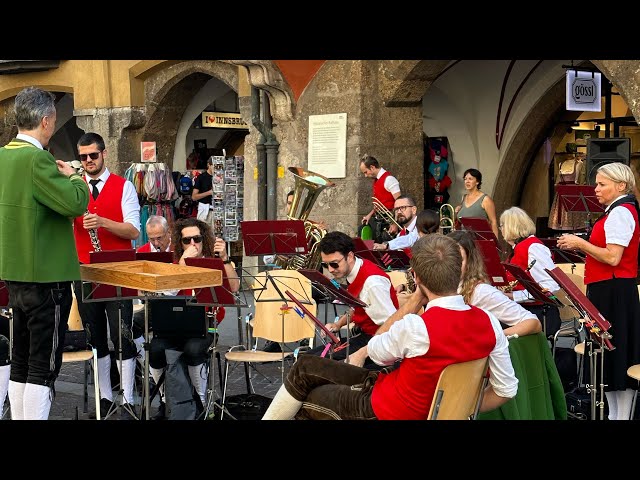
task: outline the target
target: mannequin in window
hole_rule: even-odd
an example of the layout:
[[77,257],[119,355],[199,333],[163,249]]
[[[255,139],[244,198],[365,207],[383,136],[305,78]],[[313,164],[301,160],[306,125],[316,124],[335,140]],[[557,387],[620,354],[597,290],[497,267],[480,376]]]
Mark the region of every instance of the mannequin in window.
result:
[[[585,159],[584,155],[578,154],[574,155],[556,155],[555,160],[556,184],[580,184],[582,185],[586,183],[586,176]],[[587,214],[582,212],[567,212],[559,203],[558,193],[555,193],[553,202],[550,210],[548,224],[549,228],[556,230],[575,230],[585,228],[587,219]]]

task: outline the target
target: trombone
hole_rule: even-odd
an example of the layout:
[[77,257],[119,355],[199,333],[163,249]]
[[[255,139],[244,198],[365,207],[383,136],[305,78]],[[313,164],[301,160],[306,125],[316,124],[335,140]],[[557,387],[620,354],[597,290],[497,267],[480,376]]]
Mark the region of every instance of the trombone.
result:
[[398,231],[401,231],[403,227],[396,221],[393,213],[383,204],[375,197],[372,197],[373,205],[376,211],[386,222],[390,224],[394,224],[398,227]]
[[445,235],[455,230],[456,213],[454,207],[450,204],[444,204],[440,207],[439,214],[440,218],[439,223],[439,227],[438,229],[440,233]]

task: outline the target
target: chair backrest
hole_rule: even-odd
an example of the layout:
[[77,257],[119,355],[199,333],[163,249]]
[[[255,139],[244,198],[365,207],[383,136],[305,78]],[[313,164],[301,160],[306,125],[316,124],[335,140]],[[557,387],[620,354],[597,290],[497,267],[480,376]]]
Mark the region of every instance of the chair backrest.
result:
[[555,295],[560,301],[564,305],[559,310],[560,318],[562,322],[567,322],[581,317],[579,311],[574,308],[571,301],[564,290],[560,289]]
[[441,373],[436,387],[428,418],[432,420],[466,420],[475,414],[480,401],[488,366],[488,356],[476,360],[448,365]]
[[72,290],[72,304],[67,324],[68,326],[68,331],[80,331],[84,330],[84,329],[79,312],[78,308],[78,304],[73,287]]
[[586,286],[584,282],[584,276],[582,275],[577,274],[567,273],[567,275],[578,288],[579,288],[582,293],[586,295]]
[[582,276],[584,276],[585,263],[577,263],[573,264],[569,263],[556,263],[556,266],[568,274],[576,274]]
[[[315,337],[315,323],[306,316],[300,317],[294,308],[295,304],[291,301],[287,302],[291,308],[283,316],[281,309],[283,302],[270,280],[267,280],[265,272],[257,275],[254,287],[264,287],[264,290],[254,290],[255,306],[255,317],[253,331],[253,336],[277,342],[296,342],[303,339]],[[284,294],[286,290],[290,291],[293,295],[304,303],[308,300],[312,303],[305,306],[314,317],[317,313],[316,305],[311,296],[311,283],[305,276],[294,270],[275,270],[268,273],[273,278],[279,290]]]

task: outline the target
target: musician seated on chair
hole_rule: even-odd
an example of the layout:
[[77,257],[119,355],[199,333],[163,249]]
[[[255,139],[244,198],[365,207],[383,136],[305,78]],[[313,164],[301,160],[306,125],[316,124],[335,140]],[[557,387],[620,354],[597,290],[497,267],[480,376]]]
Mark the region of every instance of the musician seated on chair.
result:
[[[355,307],[350,321],[353,326],[349,338],[349,349],[352,353],[365,346],[378,328],[398,307],[397,297],[388,275],[379,267],[370,261],[355,256],[355,247],[352,239],[345,233],[336,231],[327,233],[322,239],[319,244],[322,260],[322,266],[328,270],[336,280],[346,279],[348,292],[367,304],[368,307]],[[347,325],[347,317],[345,313],[336,322],[327,324],[328,329],[334,332],[339,332],[342,327]],[[333,354],[333,360],[344,360],[346,356],[346,348]],[[320,355],[324,349],[322,345],[307,352],[307,354]],[[378,368],[373,362],[367,362],[367,367]]]
[[411,255],[411,247],[418,239],[418,231],[416,227],[417,217],[417,209],[415,200],[411,196],[405,195],[401,195],[395,201],[393,210],[395,218],[399,225],[403,227],[397,237],[387,242],[379,243],[374,243],[373,250],[394,250],[403,249],[409,255]]
[[[411,263],[416,276],[417,291],[428,300],[428,307],[422,316],[411,314],[389,319],[365,347],[350,355],[350,364],[303,354],[293,366],[264,416],[264,420],[291,419],[296,416],[313,419],[375,419],[420,420],[427,419],[440,373],[449,365],[489,357],[490,377],[482,399],[480,411],[488,411],[499,407],[516,395],[518,382],[510,358],[507,340],[498,321],[492,314],[476,307],[466,305],[457,290],[461,275],[462,256],[456,241],[439,234],[435,234],[419,239],[414,246]],[[370,371],[361,367],[367,356],[379,365],[391,365],[401,359],[399,366],[394,370]]]
[[[238,291],[240,287],[240,282],[233,263],[228,257],[226,249],[226,242],[220,238],[216,238],[210,225],[192,217],[176,220],[173,228],[172,237],[172,243],[175,247],[174,254],[175,262],[181,265],[186,265],[185,258],[197,258],[218,256],[224,263],[225,270],[222,274],[229,279],[229,285],[232,292]],[[209,348],[216,338],[217,334],[213,329],[215,325],[209,325],[209,332],[205,338],[178,338],[174,339],[164,338],[153,338],[150,347],[150,372],[157,385],[167,364],[165,353],[165,349],[174,349],[182,351],[188,366],[190,380],[203,405],[206,406],[206,361]],[[165,406],[164,389],[160,387],[161,403],[158,413],[155,418],[165,418]],[[223,306],[215,312],[218,325],[224,318],[225,312]],[[191,295],[192,291],[172,291],[173,295]]]

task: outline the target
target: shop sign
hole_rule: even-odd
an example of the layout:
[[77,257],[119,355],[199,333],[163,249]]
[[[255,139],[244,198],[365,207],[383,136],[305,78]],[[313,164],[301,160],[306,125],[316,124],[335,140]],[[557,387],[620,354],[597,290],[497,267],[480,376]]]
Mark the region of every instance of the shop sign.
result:
[[586,111],[601,112],[601,73],[597,72],[575,71],[577,70],[567,69],[566,74],[566,110],[571,111]]
[[157,157],[156,142],[141,142],[141,162],[146,163],[150,163],[157,162]]
[[237,113],[204,112],[202,112],[202,128],[223,128],[248,129],[248,126],[241,117],[241,114]]

